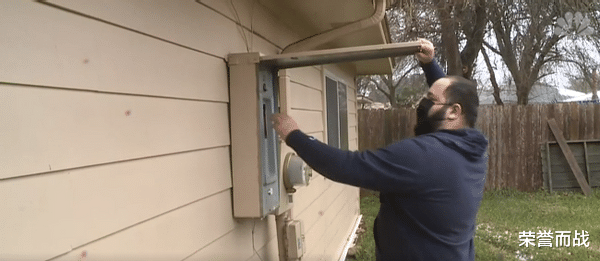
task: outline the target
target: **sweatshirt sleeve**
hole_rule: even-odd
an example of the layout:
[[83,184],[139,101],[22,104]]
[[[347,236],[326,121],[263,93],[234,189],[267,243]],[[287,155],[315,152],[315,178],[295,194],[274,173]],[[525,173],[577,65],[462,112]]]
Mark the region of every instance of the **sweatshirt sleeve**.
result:
[[334,181],[368,189],[385,192],[409,192],[418,188],[426,182],[419,173],[419,147],[409,139],[378,150],[361,152],[341,150],[323,143],[305,134],[299,130],[295,130],[286,137],[286,144],[295,150],[298,155],[313,169],[322,175]]
[[431,87],[434,82],[439,79],[445,76],[445,74],[439,66],[435,60],[433,60],[433,61],[427,64],[420,64],[425,74],[427,82],[429,87]]

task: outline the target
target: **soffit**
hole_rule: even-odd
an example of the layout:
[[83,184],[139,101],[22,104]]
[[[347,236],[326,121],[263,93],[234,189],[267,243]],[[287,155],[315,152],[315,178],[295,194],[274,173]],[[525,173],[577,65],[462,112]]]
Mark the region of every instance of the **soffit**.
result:
[[[375,11],[375,7],[372,0],[258,0],[261,4],[271,11],[274,16],[288,27],[295,31],[300,36],[300,40],[318,33],[333,29],[372,16]],[[377,25],[343,36],[316,48],[316,50],[382,44],[390,43],[388,30],[384,20]],[[350,63],[356,68],[356,74],[388,74],[392,72],[392,59],[388,58],[354,62]],[[387,4],[389,7],[389,0]]]

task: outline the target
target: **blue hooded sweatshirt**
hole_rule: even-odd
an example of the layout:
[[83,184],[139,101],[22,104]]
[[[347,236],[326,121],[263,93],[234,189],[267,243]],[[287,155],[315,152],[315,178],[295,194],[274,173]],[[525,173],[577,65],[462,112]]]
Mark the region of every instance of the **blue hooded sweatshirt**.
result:
[[[474,260],[474,249],[473,240],[476,216],[482,196],[487,166],[487,139],[477,130],[470,128],[456,130],[440,130],[427,134],[403,140],[378,150],[359,152],[343,151],[320,142],[298,130],[291,132],[286,139],[286,143],[313,169],[331,180],[380,192],[381,207],[374,225],[377,260]],[[442,74],[437,64],[423,66],[430,85]]]

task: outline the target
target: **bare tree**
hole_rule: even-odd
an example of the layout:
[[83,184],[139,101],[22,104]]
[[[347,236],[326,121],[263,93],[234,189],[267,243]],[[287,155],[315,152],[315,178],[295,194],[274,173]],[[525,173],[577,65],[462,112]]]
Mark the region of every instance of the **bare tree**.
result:
[[[592,41],[588,39],[579,39],[571,42],[570,48],[564,47],[562,51],[566,54],[563,60],[567,65],[566,67],[568,71],[573,71],[567,75],[572,79],[572,82],[580,82],[584,83],[583,88],[579,91],[587,91],[588,87],[592,94],[592,100],[597,100],[598,98],[597,94],[598,80],[598,70],[600,65],[600,61],[596,60],[592,54],[596,49]],[[598,54],[596,50],[596,57]]]
[[459,0],[455,1],[439,0],[425,0],[417,1],[401,0],[396,2],[393,14],[399,15],[405,19],[389,20],[392,28],[401,28],[405,30],[392,30],[392,34],[401,35],[400,39],[413,39],[421,37],[431,40],[441,51],[438,56],[441,62],[446,64],[448,75],[460,75],[466,78],[472,77],[475,62],[481,48],[487,22],[486,5],[486,0]]
[[[557,20],[568,12],[578,11],[589,13],[596,18],[591,20],[598,30],[598,21],[600,17],[600,5],[599,1],[535,0],[505,0],[501,1],[469,0],[397,0],[387,16],[392,38],[395,42],[414,40],[418,37],[426,38],[433,41],[437,48],[436,57],[450,75],[460,75],[472,79],[478,54],[482,52],[483,58],[486,63],[494,91],[496,103],[502,104],[499,87],[488,54],[483,47],[484,46],[494,55],[500,55],[514,85],[518,104],[527,104],[530,93],[534,85],[546,76],[555,73],[557,67],[562,61],[565,51],[556,49],[557,42],[572,40],[564,35],[555,33]],[[595,40],[596,45],[600,48],[600,41]]]
[[415,69],[419,66],[412,57],[406,57],[398,62],[393,75],[380,75],[362,76],[357,79],[359,87],[358,93],[363,95],[368,92],[367,89],[373,86],[374,90],[383,94],[387,99],[392,107],[397,107],[398,105],[397,93],[402,86],[401,83],[411,75],[415,73]]
[[515,84],[518,104],[527,104],[529,94],[534,84],[545,76],[554,73],[555,66],[548,65],[558,65],[564,53],[556,49],[556,44],[567,36],[555,33],[556,21],[567,13],[581,9],[585,12],[593,11],[598,5],[578,3],[574,4],[570,1],[552,0],[548,1],[540,0],[506,0],[490,2],[488,8],[495,44],[489,43],[484,43],[489,49],[502,57],[505,64],[510,72]]

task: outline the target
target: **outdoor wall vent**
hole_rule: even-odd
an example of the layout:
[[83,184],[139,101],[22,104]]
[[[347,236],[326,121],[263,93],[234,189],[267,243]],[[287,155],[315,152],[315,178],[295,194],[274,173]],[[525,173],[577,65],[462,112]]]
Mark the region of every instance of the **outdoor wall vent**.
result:
[[228,60],[230,83],[230,105],[232,168],[233,176],[233,194],[234,216],[240,218],[262,218],[278,210],[280,203],[281,195],[286,192],[280,171],[280,149],[276,134],[271,125],[270,116],[279,112],[279,98],[278,73],[279,69],[325,64],[347,62],[408,55],[420,51],[421,47],[420,41],[402,43],[375,45],[303,52],[266,56],[262,56],[258,53],[251,53],[229,54]]

